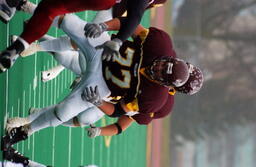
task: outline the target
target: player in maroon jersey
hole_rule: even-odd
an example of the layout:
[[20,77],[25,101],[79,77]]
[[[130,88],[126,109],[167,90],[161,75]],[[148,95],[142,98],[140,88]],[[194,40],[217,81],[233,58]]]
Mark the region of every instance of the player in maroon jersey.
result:
[[[190,74],[188,82],[186,84],[178,86],[168,86],[168,83],[162,83],[166,79],[157,80],[155,75],[162,75],[155,72],[163,68],[167,68],[167,60],[170,58],[176,58],[176,54],[172,46],[171,40],[168,34],[161,30],[153,27],[146,29],[142,27],[138,27],[137,32],[133,42],[127,41],[120,50],[121,56],[126,55],[130,51],[134,51],[134,57],[141,57],[142,59],[140,69],[138,74],[140,81],[136,84],[131,84],[131,87],[126,92],[123,97],[115,106],[109,103],[100,100],[99,94],[92,88],[88,88],[83,98],[92,102],[96,101],[99,108],[105,111],[109,116],[119,117],[118,122],[112,125],[106,127],[100,128],[93,127],[88,129],[88,135],[92,137],[99,135],[111,135],[120,133],[128,127],[131,123],[135,121],[139,124],[149,124],[154,119],[162,118],[171,113],[174,102],[174,95],[176,90],[188,94],[193,94],[199,91],[202,85],[203,81],[202,71],[198,68],[187,62]],[[118,97],[119,93],[125,90],[124,86],[114,84],[112,80],[105,75],[105,79],[111,91],[111,96]],[[123,67],[115,67],[113,62],[106,62],[103,67],[103,70],[111,71],[121,78],[120,70],[116,70]],[[152,67],[154,63],[159,64],[154,66]]]

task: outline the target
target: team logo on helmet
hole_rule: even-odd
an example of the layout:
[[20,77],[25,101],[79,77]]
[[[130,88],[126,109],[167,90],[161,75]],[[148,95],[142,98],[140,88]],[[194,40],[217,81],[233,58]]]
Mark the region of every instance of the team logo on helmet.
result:
[[203,74],[201,70],[197,67],[196,67],[189,63],[187,63],[187,64],[189,68],[189,77],[186,83],[180,87],[176,87],[175,89],[180,92],[183,93],[187,94],[192,95],[198,92],[201,88],[203,84]]
[[186,62],[180,59],[169,57],[161,57],[163,58],[159,58],[153,61],[152,65],[148,68],[148,71],[150,78],[156,81],[162,85],[169,87],[170,86],[177,87],[181,86],[187,82],[189,75],[189,70],[187,65]]

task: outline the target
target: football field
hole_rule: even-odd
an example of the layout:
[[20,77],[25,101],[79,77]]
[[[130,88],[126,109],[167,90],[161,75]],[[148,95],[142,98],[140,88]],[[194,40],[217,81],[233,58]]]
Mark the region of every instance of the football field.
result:
[[[100,167],[146,167],[147,126],[138,126],[135,122],[125,133],[112,137],[98,137],[94,139],[90,139],[86,135],[84,128],[72,128],[60,126],[55,128],[48,128],[35,133],[25,141],[15,145],[16,149],[32,160],[39,162],[46,165],[51,165],[55,167],[77,167],[90,164],[94,164]],[[41,80],[41,72],[58,64],[48,53],[41,52],[29,57],[23,58],[19,58],[13,67],[5,73],[0,74],[0,107],[1,129],[0,127],[1,136],[5,133],[4,130],[5,123],[7,118],[16,116],[23,117],[28,115],[28,109],[31,107],[42,108],[60,102],[70,91],[69,87],[75,76],[70,71],[65,70],[54,80],[44,83]],[[0,23],[0,49],[1,51],[9,45],[9,36],[14,34],[19,35],[23,28],[23,21],[29,18],[29,15],[18,12],[9,24]],[[95,14],[94,12],[84,12],[77,14],[82,18],[88,21],[92,19]],[[116,121],[106,117],[96,123],[97,126],[103,126]],[[48,33],[49,34],[56,37],[64,33],[52,27]],[[146,11],[143,21],[143,25],[149,26],[150,13]]]

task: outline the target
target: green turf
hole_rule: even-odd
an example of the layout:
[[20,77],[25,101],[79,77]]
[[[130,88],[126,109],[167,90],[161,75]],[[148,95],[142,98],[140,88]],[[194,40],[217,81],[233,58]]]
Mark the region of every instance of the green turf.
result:
[[[36,133],[27,140],[16,145],[14,147],[30,158],[41,163],[54,165],[54,167],[76,167],[80,165],[95,164],[101,167],[146,167],[146,126],[139,126],[134,124],[123,134],[110,138],[98,137],[95,139],[89,139],[86,135],[84,129],[80,128],[70,128],[60,126],[56,128],[49,128]],[[27,116],[29,107],[45,107],[56,103],[63,99],[69,92],[68,88],[75,76],[66,69],[54,80],[44,83],[41,82],[41,71],[57,65],[56,61],[46,53],[38,53],[33,56],[18,59],[16,64],[10,70],[3,74],[0,74],[0,93],[1,135],[4,135],[4,123],[7,117],[20,116]],[[30,17],[19,12],[12,20],[9,24],[0,23],[0,51],[8,46],[8,36],[14,34],[19,35],[22,30],[24,20]],[[78,14],[80,17],[89,21],[93,18],[95,12],[83,12]],[[53,28],[47,33],[56,37],[64,33]],[[116,121],[107,117],[97,123],[98,126]],[[146,12],[143,21],[143,25],[149,26],[149,12]],[[106,142],[111,142],[108,148]]]

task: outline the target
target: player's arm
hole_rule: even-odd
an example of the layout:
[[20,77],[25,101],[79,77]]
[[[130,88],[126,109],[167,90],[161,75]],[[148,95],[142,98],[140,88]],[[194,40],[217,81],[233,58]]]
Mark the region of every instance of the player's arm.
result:
[[125,115],[124,115],[120,117],[116,123],[109,125],[108,125],[104,127],[91,127],[86,129],[88,133],[88,137],[93,138],[99,136],[110,136],[117,135],[123,132],[124,131],[132,124],[133,120],[133,119]]
[[101,131],[100,135],[103,136],[110,136],[117,135],[123,132],[132,124],[133,121],[134,120],[129,117],[125,115],[124,115],[120,117],[119,117],[118,121],[114,124],[113,124],[103,127],[99,128],[101,129]]
[[121,133],[127,129],[132,123],[134,121],[131,117],[124,115],[127,110],[128,112],[128,108],[124,105],[119,105],[123,103],[119,103],[115,105],[114,104],[103,101],[98,107],[99,108],[105,113],[112,117],[119,117],[118,121],[116,123],[102,127],[93,127],[86,129],[88,132],[88,136],[92,138],[94,137],[101,136],[110,136],[117,135]]
[[[120,24],[121,26],[120,20],[117,18],[110,20],[104,23],[106,24],[108,28],[107,27],[107,31],[112,31],[119,30],[120,28]],[[137,36],[138,35],[142,32],[148,30],[140,24],[136,27],[136,28],[134,32],[133,31],[133,36]]]
[[101,36],[99,35],[105,31],[118,30],[119,30],[115,38],[121,42],[123,42],[131,36],[134,32],[138,25],[139,25],[142,18],[144,12],[148,4],[148,0],[128,0],[127,5],[127,16],[125,17],[114,18],[113,20],[105,22],[106,23],[90,23],[86,24],[84,28],[86,38],[87,37],[91,37],[95,38]]
[[148,4],[148,0],[128,0],[127,5],[127,17],[125,17],[119,18],[121,23],[120,25],[120,29],[116,37],[122,41],[124,41],[132,35],[136,28],[139,24],[142,18],[144,12]]

